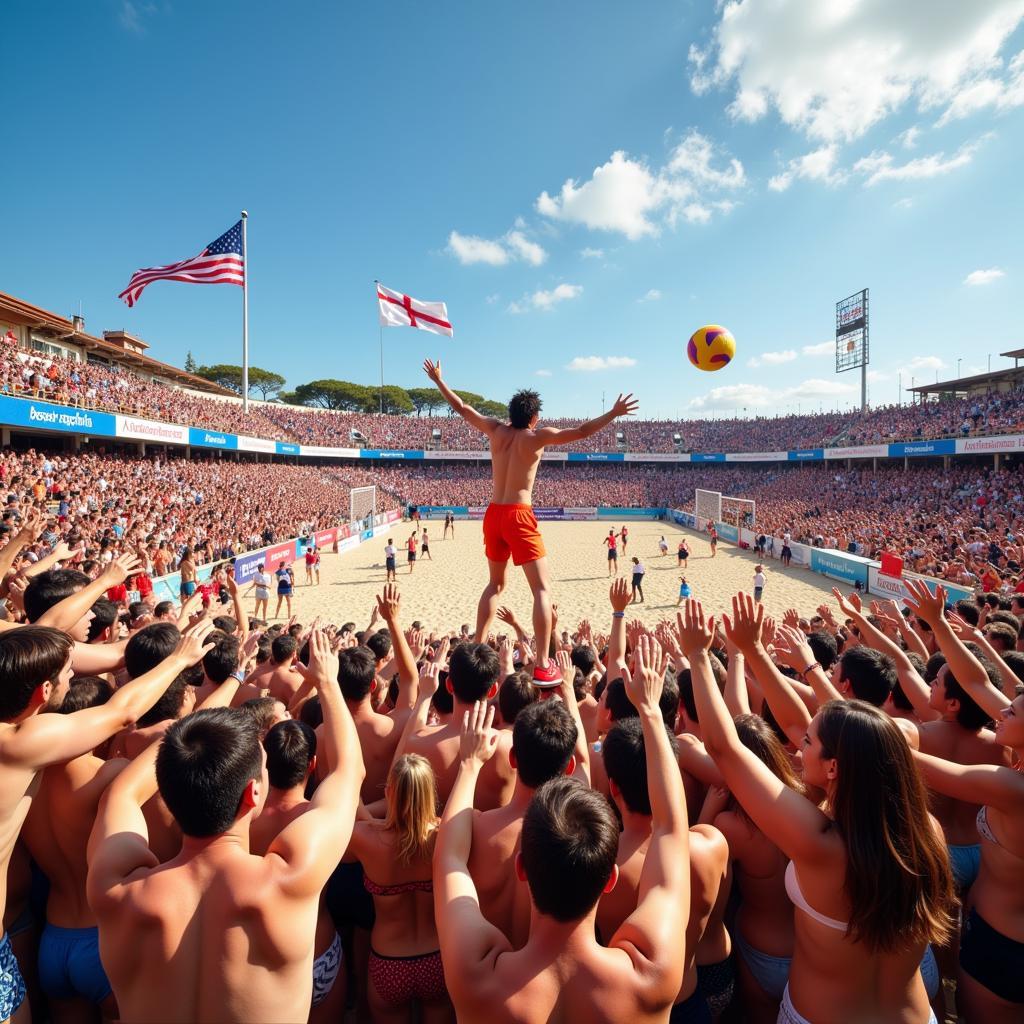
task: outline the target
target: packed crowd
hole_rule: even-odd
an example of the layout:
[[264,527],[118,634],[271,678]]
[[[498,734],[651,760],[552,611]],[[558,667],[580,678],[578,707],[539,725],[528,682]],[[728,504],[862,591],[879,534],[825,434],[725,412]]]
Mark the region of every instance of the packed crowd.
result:
[[145,572],[155,577],[177,569],[185,551],[197,566],[275,542],[346,522],[350,511],[350,490],[338,473],[307,465],[192,460],[77,453],[5,452],[0,453],[0,487],[5,494],[0,533],[8,538],[19,515],[34,507],[47,515],[46,527],[39,539],[23,551],[20,558],[29,563],[47,556],[54,544],[62,551],[74,550],[87,560],[107,564],[124,552],[141,558]]
[[[370,623],[268,625],[249,616],[230,578],[220,608],[137,605],[122,619],[107,614],[105,595],[138,567],[124,554],[90,576],[68,564],[27,578],[15,555],[43,539],[44,517],[15,514],[0,548],[0,578],[7,598],[0,630],[0,829],[7,882],[0,956],[0,1014],[34,1020],[401,1021],[521,1021],[897,1021],[919,1024],[945,1017],[944,977],[967,1024],[1018,1021],[1024,1005],[1024,778],[1016,768],[1024,754],[1024,598],[980,598],[944,611],[944,595],[912,584],[908,601],[862,607],[856,596],[768,620],[746,594],[711,619],[696,601],[652,629],[629,619],[630,587],[616,579],[604,622],[575,621],[564,606],[552,626],[558,682],[546,689],[533,682],[534,638],[505,608],[497,632],[424,634],[395,586],[385,587]],[[33,875],[50,882],[39,903]]]
[[[265,438],[331,447],[366,446],[380,448],[422,449],[434,447],[457,451],[477,451],[483,447],[482,437],[459,418],[450,416],[405,416],[339,412],[269,403],[250,403],[249,413],[243,413],[238,403],[149,382],[119,367],[19,350],[13,335],[0,336],[0,392],[88,408],[94,408]],[[623,445],[629,451],[664,453],[676,452],[675,435],[679,434],[681,452],[782,451],[791,449],[883,443],[906,440],[1024,432],[1024,389],[947,401],[872,408],[862,415],[859,411],[707,420],[621,420],[570,446],[572,451],[615,452]],[[549,427],[566,428],[578,425],[579,419],[544,420]],[[433,430],[440,431],[440,442],[435,445]]]

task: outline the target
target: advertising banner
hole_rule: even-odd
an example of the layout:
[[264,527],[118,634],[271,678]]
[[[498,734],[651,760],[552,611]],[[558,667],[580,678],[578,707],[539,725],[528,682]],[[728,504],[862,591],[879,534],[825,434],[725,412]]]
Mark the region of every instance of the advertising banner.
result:
[[229,450],[238,450],[238,437],[232,434],[210,431],[192,427],[189,431],[189,442],[190,446],[219,448]]
[[566,451],[552,450],[547,450],[542,453],[542,461],[559,461],[563,462],[567,461],[568,455]]
[[690,461],[694,463],[709,463],[726,462],[726,457],[725,453],[691,453]]
[[903,443],[889,445],[889,457],[944,455],[956,454],[956,441],[952,439],[934,440]]
[[253,552],[247,552],[236,557],[234,563],[234,578],[240,585],[250,583],[257,573],[257,566],[265,560],[265,551],[261,549]]
[[561,507],[537,507],[535,506],[533,510],[535,518],[539,521],[552,520],[561,520],[563,517],[564,509]]
[[275,444],[276,454],[292,455],[300,455],[300,445],[286,442],[276,441]]
[[956,439],[956,452],[959,454],[1012,452],[1024,450],[1024,435],[1004,435],[1006,436],[983,438],[978,437],[970,438]]
[[810,568],[814,571],[830,578],[853,585],[859,582],[862,588],[867,590],[869,569],[872,564],[871,560],[843,552],[827,549],[811,548]]
[[271,440],[251,437],[242,435],[237,435],[237,446],[239,450],[272,454],[276,454],[276,446],[275,442]]
[[568,521],[589,521],[597,518],[597,507],[578,507],[576,508],[565,508],[563,518]]
[[973,591],[963,587],[911,573],[906,573],[903,579],[882,575],[876,563],[869,568],[868,581],[868,592],[896,600],[904,600],[908,593],[905,583],[906,577],[925,581],[933,594],[937,583],[941,582],[947,593],[947,606],[961,599],[973,600]]
[[567,460],[570,462],[620,462],[625,461],[625,454],[621,452],[610,453],[600,452],[567,452]]
[[359,457],[363,459],[386,460],[423,460],[425,451],[420,450],[363,449],[359,451]]
[[424,460],[474,460],[481,461],[490,459],[490,450],[458,451],[426,450],[423,454]]
[[824,450],[820,448],[802,449],[789,451],[787,455],[789,461],[809,461],[820,460],[824,458]]
[[889,446],[885,444],[876,444],[824,449],[824,458],[827,460],[853,458],[869,458],[888,457],[889,451]]
[[737,544],[739,539],[738,528],[728,523],[717,522],[716,524],[718,535],[720,539],[730,543]]
[[282,565],[290,565],[296,560],[296,546],[294,541],[275,545],[264,550],[264,562],[266,571],[272,573]]
[[336,527],[328,530],[319,531],[314,534],[314,541],[316,546],[321,549],[333,546],[338,537],[338,531]]
[[775,461],[787,461],[789,453],[782,451],[777,452],[743,453],[726,453],[726,462],[752,462]]
[[395,522],[401,521],[402,515],[401,511],[398,509],[390,509],[385,514],[385,521],[387,524],[391,524]]
[[0,421],[6,424],[41,429],[112,437],[116,435],[116,421],[113,415],[59,405],[4,396],[0,396]]
[[116,436],[127,439],[172,444],[189,445],[190,428],[185,425],[162,423],[119,414],[116,417]]
[[692,529],[696,528],[695,516],[691,513],[673,509],[669,511],[669,516],[674,523]]
[[628,462],[660,462],[671,463],[690,462],[690,457],[689,453],[656,453],[626,452],[623,459]]

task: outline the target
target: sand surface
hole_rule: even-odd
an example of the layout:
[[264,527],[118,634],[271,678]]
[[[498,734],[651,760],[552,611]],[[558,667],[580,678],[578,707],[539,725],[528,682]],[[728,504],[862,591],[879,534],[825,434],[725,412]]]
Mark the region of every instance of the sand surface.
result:
[[[716,558],[711,558],[707,537],[666,522],[628,522],[629,544],[626,556],[619,554],[619,573],[628,577],[632,555],[640,557],[647,570],[644,580],[645,603],[632,605],[628,613],[650,624],[674,616],[679,583],[676,553],[680,533],[686,533],[692,554],[685,574],[695,596],[715,613],[729,608],[732,595],[741,590],[751,593],[756,558],[750,553],[720,542]],[[480,522],[457,521],[455,538],[441,539],[443,522],[428,522],[432,560],[418,557],[413,574],[409,574],[404,545],[413,527],[408,523],[397,524],[391,536],[398,551],[398,581],[401,589],[403,623],[419,619],[425,627],[442,631],[474,624],[478,597],[488,578]],[[622,523],[606,521],[541,523],[548,554],[553,598],[559,609],[560,628],[574,629],[580,619],[589,619],[595,630],[606,633],[610,619],[606,549],[602,540],[613,525],[617,532]],[[355,621],[358,630],[365,627],[385,580],[383,547],[388,537],[382,536],[342,555],[323,552],[320,587],[307,587],[303,561],[296,562],[294,611],[303,623],[318,614],[335,623]],[[791,606],[808,617],[822,601],[832,601],[832,581],[797,566],[786,569],[770,558],[764,563],[767,580],[763,599],[768,613],[780,618]],[[507,586],[500,603],[509,605],[529,633],[532,600],[523,572],[509,563]],[[659,557],[658,540],[663,533],[670,546],[669,556]],[[273,613],[276,597],[272,596],[269,610]]]

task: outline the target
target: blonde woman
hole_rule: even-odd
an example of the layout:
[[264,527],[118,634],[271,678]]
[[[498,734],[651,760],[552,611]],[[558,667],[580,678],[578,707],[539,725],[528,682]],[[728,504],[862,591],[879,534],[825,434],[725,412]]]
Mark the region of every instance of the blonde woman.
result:
[[358,859],[364,867],[364,886],[373,896],[376,917],[372,930],[369,966],[369,1003],[375,1023],[383,1024],[411,1021],[414,1003],[420,1003],[422,1024],[438,1024],[455,1020],[446,989],[433,910],[432,857],[438,823],[436,782],[431,764],[421,755],[407,754],[394,761],[385,787],[386,819],[357,821],[346,859]]

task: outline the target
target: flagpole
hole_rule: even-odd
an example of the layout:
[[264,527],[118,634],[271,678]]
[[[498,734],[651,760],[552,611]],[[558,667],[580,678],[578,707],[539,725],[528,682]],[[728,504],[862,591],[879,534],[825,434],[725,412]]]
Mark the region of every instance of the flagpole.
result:
[[[383,363],[383,324],[379,324],[379,347],[380,369],[379,413],[383,415],[383,388],[384,384]],[[380,282],[377,278],[374,281],[375,286],[379,286]]]
[[248,383],[249,379],[248,368],[248,305],[247,296],[248,274],[248,256],[246,236],[247,211],[243,210],[241,214],[241,229],[243,264],[243,328],[242,351],[242,383],[243,413],[248,414]]

